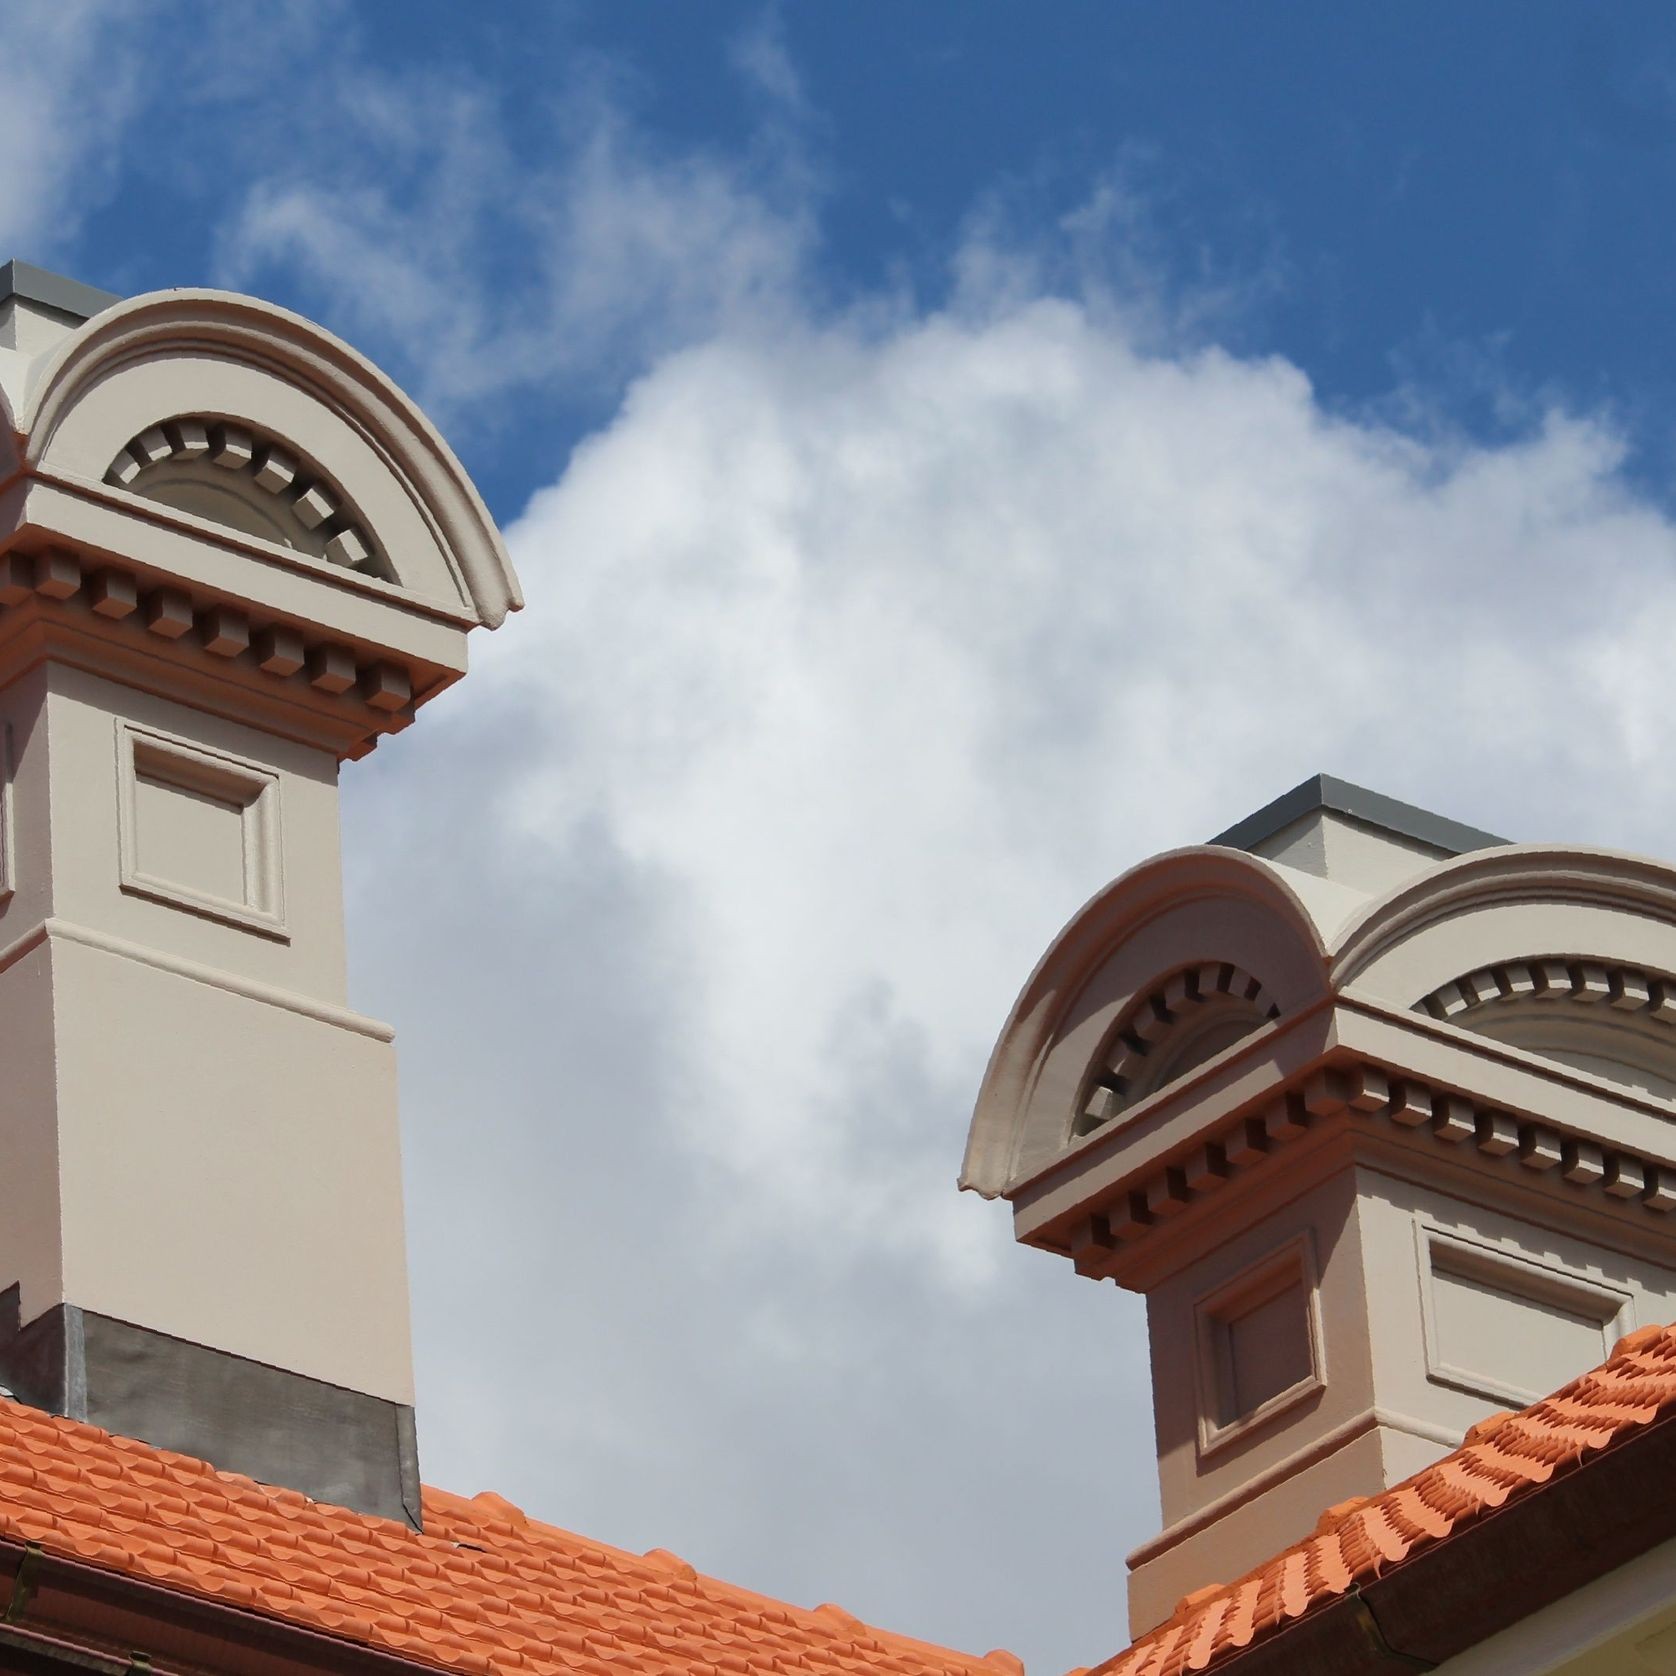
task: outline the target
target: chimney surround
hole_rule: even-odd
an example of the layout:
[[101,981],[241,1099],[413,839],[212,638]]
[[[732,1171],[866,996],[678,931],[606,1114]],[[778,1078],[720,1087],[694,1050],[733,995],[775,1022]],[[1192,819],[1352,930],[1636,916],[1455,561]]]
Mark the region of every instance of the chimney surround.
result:
[[1076,915],[1040,961],[997,1041],[974,1114],[961,1185],[1011,1202],[1017,1238],[1146,1297],[1164,1531],[1129,1555],[1130,1626],[1137,1635],[1168,1618],[1184,1595],[1240,1576],[1310,1530],[1324,1508],[1389,1487],[1459,1444],[1473,1423],[1534,1400],[1604,1359],[1617,1337],[1676,1308],[1676,867],[1607,851],[1515,844],[1322,774],[1205,844],[1157,855],[1116,880]]
[[458,461],[420,411],[370,362],[320,328],[255,298],[191,289],[120,299],[14,260],[0,269],[0,1046],[9,1069],[0,1193],[0,1382],[24,1400],[317,1497],[417,1525],[420,1520],[392,1030],[352,1010],[346,988],[337,777],[465,672],[468,632],[497,625],[521,600],[498,532]]

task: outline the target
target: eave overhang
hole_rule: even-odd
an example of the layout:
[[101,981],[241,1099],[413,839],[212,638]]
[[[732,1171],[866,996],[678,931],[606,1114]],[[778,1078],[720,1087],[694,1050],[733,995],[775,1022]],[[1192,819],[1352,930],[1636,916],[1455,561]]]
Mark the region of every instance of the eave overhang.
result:
[[344,1638],[55,1554],[38,1545],[0,1539],[0,1669],[91,1670],[102,1676],[140,1676],[148,1670],[161,1676],[214,1669],[224,1676],[412,1676],[455,1667],[412,1660]]

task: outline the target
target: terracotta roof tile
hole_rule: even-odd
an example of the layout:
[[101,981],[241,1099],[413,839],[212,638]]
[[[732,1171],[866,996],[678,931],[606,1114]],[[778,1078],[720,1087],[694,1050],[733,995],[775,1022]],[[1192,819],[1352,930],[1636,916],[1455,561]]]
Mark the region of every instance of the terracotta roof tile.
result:
[[1461,1447],[1380,1495],[1338,1505],[1324,1513],[1313,1534],[1233,1583],[1201,1589],[1184,1598],[1170,1619],[1091,1672],[1089,1676],[1169,1676],[1200,1671],[1398,1564],[1423,1547],[1442,1542],[1483,1514],[1533,1492],[1553,1477],[1676,1408],[1676,1327],[1641,1329],[1620,1340],[1607,1362],[1520,1413],[1494,1415],[1474,1426]]
[[[976,1658],[871,1629],[837,1605],[803,1611],[698,1574],[685,1560],[660,1548],[635,1556],[536,1521],[498,1495],[467,1498],[426,1488],[424,1534],[212,1469],[204,1463],[0,1400],[0,1537],[39,1542],[46,1550],[462,1672],[515,1671],[554,1676],[561,1670],[624,1676],[712,1670],[723,1676],[794,1672],[823,1676],[882,1671],[909,1676],[1018,1676],[1018,1661],[1002,1651]],[[1473,1428],[1461,1448],[1384,1493],[1328,1509],[1312,1535],[1235,1582],[1194,1591],[1169,1620],[1088,1676],[1179,1676],[1204,1670],[1559,1474],[1676,1407],[1676,1330],[1652,1328],[1622,1340],[1607,1363],[1519,1414],[1493,1416]]]
[[547,1676],[582,1670],[601,1676],[654,1676],[705,1669],[732,1676],[804,1671],[826,1676],[885,1671],[900,1676],[995,1676],[1021,1669],[1010,1654],[975,1657],[873,1629],[836,1606],[804,1611],[704,1576],[665,1549],[637,1556],[540,1523],[500,1496],[465,1497],[425,1488],[425,1532],[309,1500],[92,1427],[0,1399],[0,1537],[38,1543],[47,1551],[378,1647],[421,1662],[478,1676],[493,1670]]

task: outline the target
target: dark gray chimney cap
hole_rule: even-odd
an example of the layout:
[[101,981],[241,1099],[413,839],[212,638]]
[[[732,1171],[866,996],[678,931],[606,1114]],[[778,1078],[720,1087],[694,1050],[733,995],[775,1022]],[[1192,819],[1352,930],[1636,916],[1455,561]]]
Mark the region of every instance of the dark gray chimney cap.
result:
[[1251,851],[1293,823],[1316,811],[1327,811],[1371,827],[1378,828],[1449,855],[1504,845],[1511,841],[1326,774],[1317,774],[1209,840],[1211,844]]
[[87,320],[123,299],[118,296],[14,258],[0,266],[0,305],[14,297],[34,303],[77,320]]

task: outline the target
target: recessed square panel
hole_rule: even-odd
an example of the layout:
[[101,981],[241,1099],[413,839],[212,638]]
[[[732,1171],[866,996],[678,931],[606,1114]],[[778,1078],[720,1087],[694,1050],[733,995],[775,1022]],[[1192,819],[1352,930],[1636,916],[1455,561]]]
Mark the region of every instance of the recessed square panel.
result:
[[1196,1303],[1195,1312],[1199,1447],[1201,1455],[1212,1453],[1309,1398],[1325,1386],[1316,1273],[1310,1239],[1301,1236],[1265,1257]]
[[1566,1383],[1605,1359],[1614,1340],[1633,1325],[1630,1292],[1522,1253],[1508,1251],[1421,1223],[1416,1224],[1429,1379],[1493,1400],[1523,1406]]
[[135,775],[135,818],[136,862],[138,873],[217,900],[250,905],[246,876],[245,804],[141,771]]
[[278,776],[261,765],[119,720],[117,738],[120,798],[121,884],[124,891],[268,936],[284,938]]
[[1270,1296],[1264,1297],[1226,1322],[1230,1420],[1244,1417],[1296,1384],[1310,1378],[1313,1368],[1309,1323],[1309,1301],[1300,1281],[1294,1279]]

